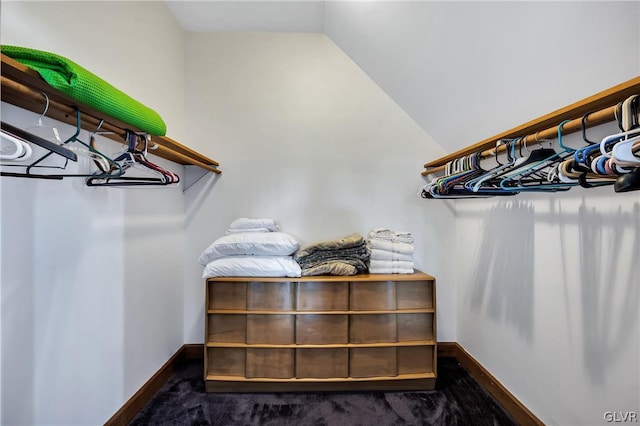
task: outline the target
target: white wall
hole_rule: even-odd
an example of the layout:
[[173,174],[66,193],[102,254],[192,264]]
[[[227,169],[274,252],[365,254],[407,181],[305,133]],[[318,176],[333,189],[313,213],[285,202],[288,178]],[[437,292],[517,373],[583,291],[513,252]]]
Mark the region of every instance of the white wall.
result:
[[195,148],[203,152],[214,151],[224,168],[224,175],[216,182],[202,182],[187,193],[187,257],[193,260],[187,264],[185,311],[185,338],[187,342],[202,342],[203,318],[201,267],[195,262],[201,251],[225,232],[229,222],[238,217],[272,217],[278,219],[282,229],[306,244],[359,232],[364,235],[373,227],[380,226],[411,231],[417,237],[415,261],[418,268],[436,276],[443,284],[438,290],[439,337],[444,340],[455,340],[455,292],[450,284],[455,273],[453,228],[454,220],[452,207],[445,203],[424,204],[417,193],[422,181],[419,174],[424,159],[440,155],[443,151],[337,47],[323,34],[223,33],[186,33],[187,116],[194,121],[189,138]]
[[[632,261],[638,249],[639,199],[638,194],[612,194],[612,188],[587,190],[575,189],[566,194],[519,195],[515,198],[456,202],[457,249],[451,253],[459,270],[457,285],[457,340],[546,424],[603,424],[605,411],[637,411],[640,393],[637,263]],[[342,48],[441,145],[451,151],[527,121],[638,75],[640,48],[640,5],[636,2],[499,2],[453,3],[329,2],[326,6],[325,32]],[[612,131],[611,127],[595,130],[594,137]],[[430,207],[443,201],[424,201]]]
[[640,333],[638,308],[640,301],[638,251],[640,247],[640,197],[638,193],[614,194],[612,187],[593,189],[575,188],[563,195],[528,194],[495,201],[457,202],[458,257],[462,266],[458,290],[458,341],[546,424],[594,425],[607,423],[603,415],[608,411],[637,411],[640,400]]
[[[181,188],[129,190],[85,187],[82,179],[53,182],[2,177],[2,227],[2,424],[49,424],[82,425],[103,423],[181,346],[183,315],[183,204]],[[3,2],[1,42],[52,51],[70,58],[158,112],[166,121],[169,135],[181,141],[184,135],[183,33],[163,2],[106,2]],[[2,103],[2,120],[25,127],[35,124],[38,115]],[[182,172],[179,166],[156,158],[160,165]],[[106,151],[120,149],[120,145],[105,143]],[[70,135],[69,126],[57,125],[64,134]]]
[[[159,112],[167,121],[169,135],[222,162],[223,177],[208,176],[188,190],[181,205],[180,190],[89,190],[78,181],[48,182],[2,178],[1,399],[2,424],[92,424],[104,422],[184,342],[203,342],[203,289],[197,255],[238,216],[270,216],[304,244],[381,226],[410,230],[416,236],[416,266],[438,277],[438,340],[457,340],[545,422],[552,424],[602,424],[604,411],[637,409],[640,351],[635,280],[639,268],[630,258],[638,249],[638,195],[612,195],[609,188],[564,194],[519,196],[508,200],[449,202],[419,200],[421,164],[444,153],[437,142],[451,151],[637,75],[640,64],[640,6],[636,3],[562,2],[544,3],[452,3],[328,2],[325,6],[325,29],[330,38],[355,60],[355,64],[325,36],[316,34],[183,34],[162,2],[141,2],[2,2],[2,43],[27,45],[67,55]],[[23,126],[35,122],[36,115],[2,104],[3,119]],[[494,251],[517,260],[506,265]],[[597,250],[590,240],[604,241]]]
[[489,2],[454,2],[330,1],[325,4],[325,33],[341,48],[421,126],[442,146],[450,152],[479,141],[634,77],[640,58],[639,50],[627,46],[638,46],[638,3],[583,1],[557,2]]

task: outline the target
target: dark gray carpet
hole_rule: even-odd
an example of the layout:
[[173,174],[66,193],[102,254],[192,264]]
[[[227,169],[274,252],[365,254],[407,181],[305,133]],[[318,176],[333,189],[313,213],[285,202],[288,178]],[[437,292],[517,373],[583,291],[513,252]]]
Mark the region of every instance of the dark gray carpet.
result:
[[491,396],[453,358],[439,358],[437,386],[435,391],[403,392],[319,393],[241,394],[228,394],[206,393],[204,389],[202,361],[186,361],[180,368],[133,420],[130,425],[229,425],[328,426],[443,425],[513,425],[517,424]]

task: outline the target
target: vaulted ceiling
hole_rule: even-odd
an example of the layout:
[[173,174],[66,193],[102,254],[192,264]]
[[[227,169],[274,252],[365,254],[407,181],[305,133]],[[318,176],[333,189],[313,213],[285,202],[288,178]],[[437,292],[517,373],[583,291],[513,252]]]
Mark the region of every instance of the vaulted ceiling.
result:
[[[387,1],[167,1],[168,6],[185,31],[240,31],[323,32],[348,55],[402,108],[447,151],[453,151],[562,107],[640,74],[640,2],[591,2],[483,1],[479,2]],[[608,73],[602,74],[602,67],[593,67],[594,60],[612,63]],[[617,30],[602,34],[602,28],[613,25]]]
[[185,31],[211,32],[222,31],[291,32],[323,32],[325,1],[176,1],[166,0],[167,5]]

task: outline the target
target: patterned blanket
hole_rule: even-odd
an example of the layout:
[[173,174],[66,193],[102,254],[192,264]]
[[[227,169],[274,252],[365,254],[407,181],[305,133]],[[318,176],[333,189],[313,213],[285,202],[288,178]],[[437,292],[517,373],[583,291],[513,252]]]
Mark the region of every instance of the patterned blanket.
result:
[[316,275],[353,275],[367,271],[367,265],[370,255],[370,251],[363,238],[359,233],[355,233],[341,239],[325,241],[306,246],[298,250],[293,257],[298,262],[301,267],[303,276]]

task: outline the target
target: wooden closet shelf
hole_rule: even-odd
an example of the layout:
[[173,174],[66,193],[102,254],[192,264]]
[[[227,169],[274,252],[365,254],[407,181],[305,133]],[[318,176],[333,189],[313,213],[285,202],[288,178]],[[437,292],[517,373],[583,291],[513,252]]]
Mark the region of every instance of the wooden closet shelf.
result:
[[214,342],[208,341],[205,346],[212,348],[271,348],[294,349],[303,349],[312,348],[316,349],[337,348],[376,348],[399,347],[428,346],[435,346],[436,340],[416,340],[414,341],[384,342],[376,343],[351,343],[329,344],[253,344],[230,342]]
[[418,271],[411,274],[360,274],[349,276],[307,276],[295,278],[293,277],[215,277],[206,279],[209,282],[221,281],[228,282],[318,282],[342,282],[365,281],[379,282],[380,281],[414,281],[435,280],[434,276]]
[[356,377],[339,378],[249,378],[242,376],[229,376],[207,375],[206,380],[226,381],[249,382],[309,382],[313,383],[322,382],[361,382],[365,381],[398,380],[427,379],[434,378],[437,376],[433,373],[414,373],[410,374],[402,374],[395,376]]
[[[140,130],[96,110],[73,99],[46,83],[37,72],[1,53],[1,96],[3,101],[40,114],[44,111],[46,100],[44,94],[49,98],[50,106],[46,116],[68,124],[76,125],[75,108],[79,109],[82,113],[82,129],[89,131],[94,131],[102,120],[104,121],[99,130],[115,133],[102,135],[119,143],[125,143],[124,137],[125,129],[136,131]],[[149,151],[153,154],[182,165],[193,165],[217,174],[222,172],[217,169],[219,163],[166,136],[152,136],[152,143],[157,144],[157,149]]]
[[339,310],[332,311],[328,310],[318,311],[295,311],[287,310],[283,311],[263,310],[242,310],[220,309],[209,309],[206,313],[213,314],[232,314],[249,315],[253,314],[258,315],[352,315],[391,314],[405,314],[428,313],[435,313],[435,309],[431,308],[421,308],[419,309],[405,309],[383,310]]
[[442,170],[447,162],[477,152],[486,151],[495,148],[496,142],[502,139],[510,139],[522,137],[528,137],[530,141],[534,139],[537,132],[539,138],[555,137],[558,125],[565,120],[572,120],[561,128],[564,135],[581,131],[582,117],[589,114],[584,124],[587,128],[615,120],[613,107],[630,96],[640,93],[640,77],[636,77],[574,103],[542,116],[492,137],[483,140],[460,150],[424,164],[426,170],[422,172],[423,176]]

